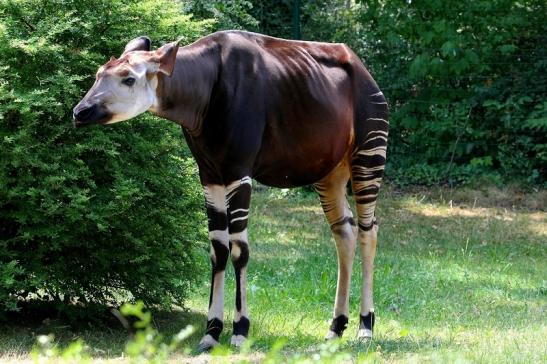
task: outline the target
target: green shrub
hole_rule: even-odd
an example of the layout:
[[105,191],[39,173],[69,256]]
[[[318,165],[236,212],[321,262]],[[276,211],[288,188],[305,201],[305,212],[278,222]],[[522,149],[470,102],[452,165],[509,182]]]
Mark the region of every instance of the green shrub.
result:
[[244,0],[191,0],[185,1],[183,9],[185,13],[189,13],[198,18],[202,19],[215,18],[214,30],[243,29],[250,31],[257,31],[258,22],[249,12],[253,7],[252,1]]
[[186,42],[195,39],[210,27],[210,22],[198,22],[180,13],[180,4],[169,0],[149,1],[125,0],[79,1],[28,0],[26,1],[0,1],[0,311],[16,309],[18,301],[35,299],[54,300],[62,303],[115,304],[134,296],[149,303],[166,306],[182,302],[201,269],[195,258],[197,243],[205,241],[202,204],[196,170],[185,150],[180,129],[165,121],[143,116],[134,121],[107,127],[97,126],[74,130],[71,119],[72,109],[93,82],[95,71],[112,55],[119,55],[127,41],[138,35],[148,34],[156,45],[182,36]]

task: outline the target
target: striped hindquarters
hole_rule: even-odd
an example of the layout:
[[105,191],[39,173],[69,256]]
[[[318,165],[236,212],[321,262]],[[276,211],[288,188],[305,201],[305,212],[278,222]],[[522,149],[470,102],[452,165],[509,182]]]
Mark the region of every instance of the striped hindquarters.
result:
[[370,230],[375,222],[374,211],[385,166],[388,134],[389,126],[387,101],[380,90],[366,96],[364,118],[362,114],[356,123],[364,123],[355,128],[362,135],[356,135],[356,143],[352,154],[351,165],[351,176],[355,200],[357,205],[358,221],[359,228],[366,231]]

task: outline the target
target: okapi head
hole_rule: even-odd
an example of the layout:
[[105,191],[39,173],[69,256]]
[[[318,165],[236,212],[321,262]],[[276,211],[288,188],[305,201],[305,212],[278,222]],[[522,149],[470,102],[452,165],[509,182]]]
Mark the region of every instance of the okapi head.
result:
[[178,42],[169,43],[154,51],[150,51],[150,39],[146,37],[139,37],[129,42],[126,46],[122,55],[117,60],[114,56],[98,70],[94,84],[84,97],[73,110],[74,125],[78,127],[91,124],[110,124],[132,118],[146,111],[154,106],[156,99],[157,73],[162,73],[168,76],[172,74],[175,65],[176,57],[179,46]]

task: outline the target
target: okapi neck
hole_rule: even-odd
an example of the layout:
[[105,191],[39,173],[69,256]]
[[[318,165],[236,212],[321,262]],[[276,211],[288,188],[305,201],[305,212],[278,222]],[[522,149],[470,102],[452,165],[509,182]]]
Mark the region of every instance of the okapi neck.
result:
[[157,105],[152,112],[159,116],[175,122],[183,127],[193,136],[201,134],[202,123],[208,108],[213,88],[218,76],[219,58],[216,53],[216,48],[211,45],[195,43],[189,46],[179,49],[174,70],[171,77],[158,72],[158,82],[156,90]]

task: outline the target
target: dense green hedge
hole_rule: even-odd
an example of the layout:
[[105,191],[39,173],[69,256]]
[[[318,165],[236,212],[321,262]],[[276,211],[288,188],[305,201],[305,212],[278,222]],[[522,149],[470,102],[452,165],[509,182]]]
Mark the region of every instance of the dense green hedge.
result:
[[163,306],[182,302],[201,269],[195,258],[197,243],[205,241],[201,195],[194,165],[185,153],[180,128],[166,121],[144,116],[133,121],[106,127],[95,126],[76,130],[72,127],[71,110],[92,84],[97,67],[113,55],[119,55],[126,42],[137,35],[148,34],[156,45],[183,36],[185,41],[193,40],[209,29],[209,22],[197,22],[181,14],[180,4],[169,0],[151,1],[124,0],[84,1],[29,0],[0,2],[0,311],[16,309],[19,301],[39,298],[66,303],[115,304],[132,296]]

